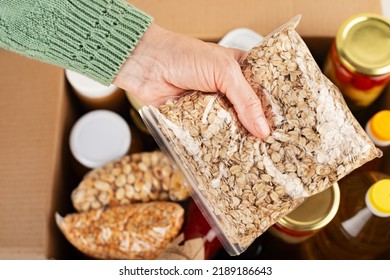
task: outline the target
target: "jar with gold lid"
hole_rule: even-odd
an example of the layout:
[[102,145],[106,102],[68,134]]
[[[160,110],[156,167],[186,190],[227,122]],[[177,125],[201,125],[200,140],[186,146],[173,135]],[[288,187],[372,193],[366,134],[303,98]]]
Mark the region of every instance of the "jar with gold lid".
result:
[[359,14],[348,19],[340,26],[335,39],[328,54],[324,67],[323,72],[342,92],[347,103],[353,111],[359,110],[368,106],[376,100],[390,80],[390,21],[386,18],[382,16],[374,14]]
[[260,238],[261,251],[257,258],[264,259],[303,259],[305,255],[302,251],[306,242],[307,242],[324,229],[332,220],[339,210],[340,196],[340,189],[336,182],[333,186],[319,193],[308,198],[298,207],[293,211],[282,218],[265,232]]
[[297,208],[289,214],[282,218],[268,230],[271,234],[283,240],[285,243],[294,244],[300,243],[306,240],[323,228],[331,221],[338,211],[340,200],[340,192],[338,184],[336,182],[333,186],[320,193],[308,198]]

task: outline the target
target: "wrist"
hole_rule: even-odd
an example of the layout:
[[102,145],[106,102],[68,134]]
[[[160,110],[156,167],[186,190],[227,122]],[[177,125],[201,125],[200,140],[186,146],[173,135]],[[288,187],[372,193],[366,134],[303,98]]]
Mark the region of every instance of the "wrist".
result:
[[157,38],[160,37],[164,30],[156,24],[152,23],[145,32],[137,44],[134,49],[129,55],[121,67],[112,83],[124,89],[129,91],[134,90],[134,82],[132,78],[136,76],[141,72],[145,71],[144,66],[144,60],[148,60],[147,56],[148,57],[152,51],[151,48],[154,48],[159,45]]
[[[153,96],[150,86],[155,85],[157,80],[161,83],[166,82],[167,71],[172,69],[170,64],[175,60],[175,55],[172,51],[175,45],[179,43],[177,34],[164,29],[156,24],[152,23],[145,32],[132,52],[123,64],[113,82],[117,86],[134,95],[146,104],[150,104],[150,100]],[[161,88],[156,90],[160,92]]]

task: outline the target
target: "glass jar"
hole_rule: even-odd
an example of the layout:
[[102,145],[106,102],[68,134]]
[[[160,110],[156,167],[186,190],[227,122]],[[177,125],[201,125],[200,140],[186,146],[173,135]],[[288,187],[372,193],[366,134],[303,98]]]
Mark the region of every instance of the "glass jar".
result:
[[302,252],[304,245],[308,241],[321,231],[329,224],[336,214],[339,208],[340,198],[340,189],[336,182],[333,186],[315,195],[308,198],[298,207],[293,211],[282,218],[265,232],[261,237],[261,241],[262,249],[260,253],[256,258],[266,260],[274,259],[281,260],[289,260],[304,259],[305,254]]
[[289,214],[282,218],[270,228],[268,230],[271,234],[279,238],[286,243],[293,244],[301,243],[311,237],[324,227],[331,221],[338,211],[340,200],[340,191],[337,183],[331,187],[320,193],[308,198],[297,208]]
[[326,76],[340,89],[343,94],[345,99],[351,110],[355,111],[368,106],[376,100],[390,80],[390,21],[384,17],[373,14],[360,14],[345,21],[340,27],[326,59],[323,71]]

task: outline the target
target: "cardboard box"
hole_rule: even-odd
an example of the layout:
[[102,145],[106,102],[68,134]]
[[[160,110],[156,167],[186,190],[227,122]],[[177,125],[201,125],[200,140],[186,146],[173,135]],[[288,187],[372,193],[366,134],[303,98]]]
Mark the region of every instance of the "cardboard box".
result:
[[[70,193],[77,185],[82,176],[75,172],[68,146],[69,131],[76,118],[85,112],[72,93],[65,80],[63,70],[57,67],[34,61],[0,49],[0,237],[0,259],[34,259],[39,258],[74,259],[86,258],[69,244],[55,226],[54,213],[66,214],[74,211],[70,203]],[[297,30],[304,38],[317,61],[321,64],[339,26],[347,17],[360,12],[381,12],[379,0],[365,1],[335,0],[331,1],[253,0],[213,0],[179,1],[135,0],[129,2],[153,15],[157,24],[171,30],[209,41],[217,41],[230,30],[239,27],[251,28],[264,36],[300,12],[304,16]],[[387,98],[390,104],[390,89],[374,106],[384,105],[382,98]]]
[[359,0],[355,1],[345,0],[312,1],[308,0],[274,0],[270,1],[264,0],[205,0],[187,1],[167,0],[163,1],[143,0],[127,0],[132,4],[152,15],[156,23],[167,29],[209,41],[217,41],[229,31],[238,27],[247,27],[263,35],[270,33],[278,26],[283,24],[296,15],[302,13],[302,20],[297,30],[301,36],[308,37],[316,36],[327,37],[333,37],[341,23],[349,16],[362,12],[374,12],[381,13],[381,7],[380,0]]

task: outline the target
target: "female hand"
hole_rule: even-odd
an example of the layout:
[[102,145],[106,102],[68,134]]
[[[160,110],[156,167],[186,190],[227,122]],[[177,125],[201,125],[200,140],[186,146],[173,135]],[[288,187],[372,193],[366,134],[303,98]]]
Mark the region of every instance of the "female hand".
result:
[[246,53],[237,49],[230,49],[165,30],[153,23],[145,33],[130,56],[124,64],[115,79],[114,84],[134,94],[146,104],[159,105],[165,103],[171,96],[178,96],[190,90],[197,90],[205,92],[220,92],[226,95],[234,107],[241,122],[251,134],[264,139],[269,135],[270,130],[264,115],[259,99],[242,74],[239,62]]

